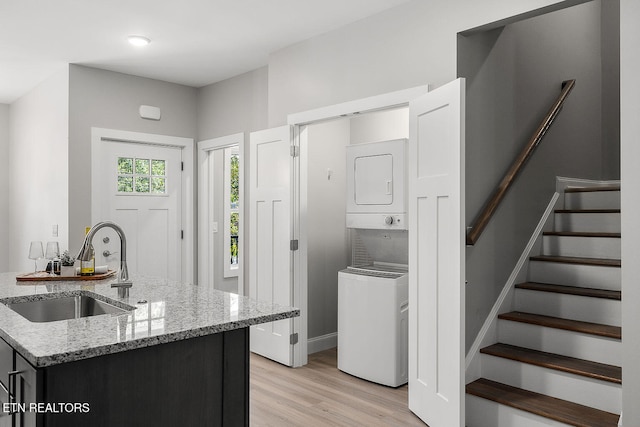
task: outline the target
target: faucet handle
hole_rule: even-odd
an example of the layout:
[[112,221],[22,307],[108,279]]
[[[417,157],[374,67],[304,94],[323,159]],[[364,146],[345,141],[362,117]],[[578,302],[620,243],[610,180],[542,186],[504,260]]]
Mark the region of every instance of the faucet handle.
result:
[[131,288],[133,283],[130,281],[124,281],[122,282],[117,282],[111,283],[111,288]]
[[117,288],[118,297],[121,298],[128,298],[129,296],[129,290],[132,286],[132,282],[130,281],[121,281],[123,282],[118,281],[118,282],[111,283],[111,288]]

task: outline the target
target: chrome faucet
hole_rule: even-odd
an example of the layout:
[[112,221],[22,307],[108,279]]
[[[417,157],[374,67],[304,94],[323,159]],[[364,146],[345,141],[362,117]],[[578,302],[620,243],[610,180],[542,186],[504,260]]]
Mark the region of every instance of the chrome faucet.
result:
[[112,228],[118,235],[120,239],[120,268],[117,275],[117,281],[111,284],[112,289],[114,287],[118,288],[118,297],[125,298],[129,297],[129,290],[133,283],[129,280],[129,276],[126,259],[126,239],[124,231],[118,224],[110,221],[104,221],[98,223],[91,228],[87,234],[81,249],[76,258],[83,261],[89,261],[91,256],[90,246],[91,247],[93,238],[97,231],[106,227]]

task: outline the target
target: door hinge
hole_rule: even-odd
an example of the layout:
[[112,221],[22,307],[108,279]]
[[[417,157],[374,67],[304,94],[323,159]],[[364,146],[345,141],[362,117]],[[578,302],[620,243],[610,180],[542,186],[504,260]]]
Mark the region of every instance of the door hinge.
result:
[[184,239],[184,230],[181,230],[181,239]]
[[296,251],[298,250],[299,242],[297,239],[290,241],[290,250],[292,251]]
[[290,149],[290,153],[291,157],[295,157],[299,156],[299,147],[297,146],[291,146]]
[[290,335],[290,344],[293,345],[297,344],[298,342],[298,333],[294,333]]
[[181,171],[184,171],[184,162],[181,162]]

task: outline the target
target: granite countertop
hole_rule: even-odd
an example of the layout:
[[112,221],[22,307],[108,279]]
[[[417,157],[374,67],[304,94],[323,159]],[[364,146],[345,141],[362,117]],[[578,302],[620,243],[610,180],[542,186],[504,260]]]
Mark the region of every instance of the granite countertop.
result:
[[16,282],[16,273],[0,273],[0,299],[23,300],[43,299],[44,294],[66,292],[97,293],[100,300],[106,298],[117,301],[118,306],[136,308],[123,314],[108,314],[83,318],[40,323],[32,322],[0,303],[0,336],[35,367],[45,367],[77,360],[237,329],[257,324],[299,316],[299,309],[262,302],[238,295],[168,280],[134,275],[130,296],[126,299],[118,298],[116,289],[109,287],[114,278],[97,281]]

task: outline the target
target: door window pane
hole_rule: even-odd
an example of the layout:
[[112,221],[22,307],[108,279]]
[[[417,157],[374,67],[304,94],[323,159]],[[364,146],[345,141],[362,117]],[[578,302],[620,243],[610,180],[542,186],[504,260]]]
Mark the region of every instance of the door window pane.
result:
[[165,161],[163,160],[152,160],[152,175],[157,176],[165,176]]
[[117,160],[117,191],[120,193],[136,193],[150,195],[167,194],[166,160],[119,157]]
[[121,174],[132,174],[133,172],[133,159],[131,158],[118,158],[118,173]]
[[141,175],[149,175],[149,159],[135,159],[135,173]]
[[163,194],[166,192],[165,187],[165,178],[163,177],[152,177],[151,185],[152,185],[151,191],[154,193],[159,193]]
[[150,189],[150,182],[149,177],[136,177],[135,180],[135,188],[136,192],[141,193],[149,193]]
[[118,192],[133,192],[133,177],[122,176],[118,176]]

